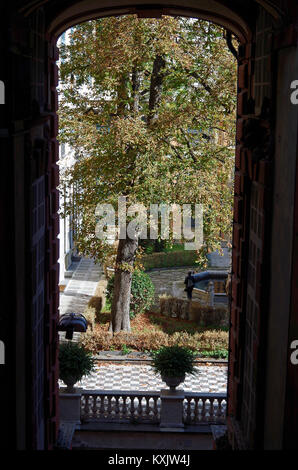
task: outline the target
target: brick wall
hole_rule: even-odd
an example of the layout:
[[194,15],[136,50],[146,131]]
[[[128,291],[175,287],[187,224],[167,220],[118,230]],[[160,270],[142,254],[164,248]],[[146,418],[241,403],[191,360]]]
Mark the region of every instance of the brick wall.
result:
[[[238,82],[238,117],[236,143],[234,218],[233,241],[231,325],[230,336],[229,400],[229,419],[234,441],[237,435],[239,443],[235,442],[235,446],[252,448],[262,446],[263,412],[258,413],[263,404],[264,382],[262,371],[266,341],[266,312],[268,312],[268,295],[269,287],[268,278],[271,217],[272,179],[271,175],[273,152],[271,141],[274,134],[274,124],[272,120],[274,105],[272,98],[272,75],[270,66],[273,52],[272,43],[272,20],[264,10],[260,7],[255,32],[252,42],[240,48],[241,59]],[[238,422],[236,433],[235,429],[234,421]]]

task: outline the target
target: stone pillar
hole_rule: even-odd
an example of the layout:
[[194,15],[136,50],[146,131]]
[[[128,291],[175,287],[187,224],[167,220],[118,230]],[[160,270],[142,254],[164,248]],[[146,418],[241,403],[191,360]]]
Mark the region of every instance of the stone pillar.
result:
[[77,392],[75,393],[60,393],[59,398],[59,410],[60,420],[66,422],[73,422],[80,425],[80,411],[81,393]]
[[213,281],[210,281],[208,286],[209,298],[209,306],[214,307],[214,285]]
[[161,430],[165,431],[170,429],[173,430],[181,430],[184,428],[183,417],[183,402],[185,397],[184,390],[177,390],[173,391],[168,389],[162,389],[161,392],[161,413],[160,426]]

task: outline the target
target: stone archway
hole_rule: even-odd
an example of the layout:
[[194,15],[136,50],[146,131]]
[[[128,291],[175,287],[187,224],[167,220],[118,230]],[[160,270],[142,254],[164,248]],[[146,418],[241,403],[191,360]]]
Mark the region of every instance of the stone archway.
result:
[[[297,330],[297,320],[289,298],[295,303],[297,296],[291,286],[291,275],[285,287],[281,277],[292,271],[292,235],[294,228],[294,209],[297,133],[293,127],[297,118],[291,102],[284,103],[277,90],[287,90],[290,82],[298,76],[297,51],[297,8],[294,1],[264,0],[238,1],[218,0],[159,1],[150,3],[135,1],[131,4],[118,0],[111,2],[91,0],[60,2],[56,0],[27,0],[5,8],[11,29],[6,38],[9,48],[2,46],[3,54],[10,64],[3,79],[8,85],[7,113],[2,126],[8,130],[1,144],[7,155],[12,155],[13,165],[8,159],[2,162],[5,176],[4,218],[15,235],[13,241],[3,230],[3,242],[13,251],[16,270],[11,268],[11,261],[7,256],[4,265],[8,266],[16,280],[15,291],[7,284],[8,291],[14,293],[15,301],[13,315],[17,325],[14,335],[8,329],[8,318],[3,317],[8,349],[12,351],[12,366],[24,362],[24,373],[17,376],[7,371],[6,379],[15,391],[14,402],[21,418],[12,427],[18,447],[53,447],[57,434],[58,419],[57,372],[58,251],[58,197],[56,188],[58,183],[57,104],[57,36],[69,26],[88,19],[109,15],[135,13],[142,17],[149,16],[157,17],[163,14],[197,16],[220,24],[237,35],[241,43],[238,54],[239,64],[235,180],[232,298],[229,371],[229,431],[234,447],[282,447],[286,436],[295,430],[293,417],[287,411],[293,402],[293,394],[297,387],[294,371],[288,361],[288,343]],[[282,163],[286,158],[288,170],[285,183],[279,177],[283,171]],[[289,225],[287,233],[276,230],[282,222]],[[34,347],[22,331],[22,326],[32,336]],[[13,217],[5,208],[14,200]],[[276,366],[280,372],[280,382],[273,376]],[[39,271],[41,275],[37,280],[31,273]],[[276,350],[276,344],[280,341],[281,355]],[[45,359],[39,365],[38,358],[43,354]],[[280,292],[278,304],[273,295]],[[288,423],[284,422],[284,415],[288,413]],[[285,310],[281,316],[278,307]],[[38,214],[43,214],[39,224]],[[284,198],[279,197],[285,189]],[[26,365],[29,360],[34,367]],[[26,401],[31,403],[28,411]]]

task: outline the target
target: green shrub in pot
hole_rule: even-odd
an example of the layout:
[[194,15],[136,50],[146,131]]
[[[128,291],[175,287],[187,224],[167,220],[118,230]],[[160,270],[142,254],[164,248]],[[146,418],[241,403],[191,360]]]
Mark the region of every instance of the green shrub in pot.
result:
[[152,362],[152,366],[155,372],[160,374],[163,381],[165,381],[172,391],[181,383],[185,381],[185,374],[189,374],[194,375],[196,372],[194,365],[195,353],[187,348],[175,345],[176,346],[165,346],[151,353]]
[[76,382],[80,381],[83,377],[90,374],[94,369],[94,360],[91,353],[87,351],[84,347],[74,342],[69,342],[59,345],[59,377],[67,386],[66,392],[73,393],[74,389],[73,386]]

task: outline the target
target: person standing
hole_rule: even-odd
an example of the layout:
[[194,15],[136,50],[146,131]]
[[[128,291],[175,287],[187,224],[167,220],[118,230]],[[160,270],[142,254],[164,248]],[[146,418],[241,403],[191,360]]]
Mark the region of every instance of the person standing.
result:
[[185,279],[184,283],[186,286],[185,290],[187,294],[188,299],[191,300],[192,298],[192,293],[194,286],[194,281],[191,270],[190,272],[189,270],[187,277]]

